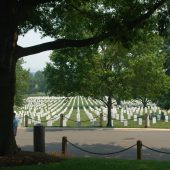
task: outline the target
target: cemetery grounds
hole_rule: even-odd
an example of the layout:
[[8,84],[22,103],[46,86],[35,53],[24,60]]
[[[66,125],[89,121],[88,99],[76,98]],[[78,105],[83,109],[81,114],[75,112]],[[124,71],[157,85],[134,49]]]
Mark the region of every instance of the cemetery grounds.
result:
[[[102,112],[102,120],[103,118],[102,126],[106,128],[107,120],[107,109],[101,101],[93,99],[89,97],[87,98],[82,96],[70,97],[51,97],[46,96],[42,97],[28,97],[25,101],[25,105],[22,107],[14,109],[20,122],[20,126],[25,126],[25,116],[28,115],[28,126],[31,127],[37,124],[40,124],[44,126],[53,127],[57,127],[61,126],[61,115],[63,115],[63,121],[62,126],[65,127],[86,127],[84,128],[91,127],[100,127],[100,115]],[[143,109],[142,104],[138,101],[135,100],[127,102],[122,102],[121,108],[120,106],[113,105],[112,112],[112,126],[116,128],[144,128],[144,114],[146,113],[148,114],[147,121],[147,127],[154,128],[170,128],[170,122],[169,124],[170,116],[170,110],[166,111],[162,110],[153,103],[149,103],[147,108]]]

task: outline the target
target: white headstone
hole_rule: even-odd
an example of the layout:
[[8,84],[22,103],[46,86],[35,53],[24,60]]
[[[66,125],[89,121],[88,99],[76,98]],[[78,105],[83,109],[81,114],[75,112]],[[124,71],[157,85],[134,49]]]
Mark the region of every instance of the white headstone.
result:
[[114,125],[113,120],[111,120],[111,123],[113,127]]
[[67,121],[65,120],[63,120],[63,127],[66,127],[67,125]]
[[116,114],[116,120],[119,120],[119,114]]
[[138,120],[138,124],[141,125],[142,125],[142,118],[139,118]]
[[124,115],[121,115],[120,117],[120,121],[123,122],[124,122]]
[[51,121],[47,121],[47,126],[52,126],[52,121],[50,120]]
[[32,124],[32,120],[30,119],[28,119],[28,125]]
[[134,115],[134,121],[137,121],[137,115]]
[[127,127],[128,125],[128,121],[126,120],[124,120],[124,126]]
[[153,117],[152,119],[152,123],[155,124],[156,122],[156,117]]
[[150,127],[150,123],[149,114],[147,117],[147,127]]
[[130,118],[131,120],[131,114],[129,114],[127,116],[129,121]]
[[168,116],[166,114],[165,118],[165,122],[166,122],[170,121],[168,120]]
[[157,120],[160,121],[161,119],[161,115],[159,113],[157,116]]

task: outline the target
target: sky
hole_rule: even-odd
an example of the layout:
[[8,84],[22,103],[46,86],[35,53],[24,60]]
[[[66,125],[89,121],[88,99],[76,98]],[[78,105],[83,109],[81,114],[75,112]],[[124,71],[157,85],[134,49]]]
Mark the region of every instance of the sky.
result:
[[[30,69],[30,72],[35,72],[39,70],[43,70],[46,65],[46,63],[50,61],[49,58],[49,56],[52,51],[46,51],[34,55],[30,55],[25,57],[24,58],[25,63],[23,64],[23,68],[28,69]],[[39,32],[35,32],[32,30],[31,29],[28,33],[23,36],[19,36],[18,41],[18,45],[22,46],[23,47],[27,47],[39,44],[50,41],[54,40],[53,39],[49,37],[41,38],[41,34]]]

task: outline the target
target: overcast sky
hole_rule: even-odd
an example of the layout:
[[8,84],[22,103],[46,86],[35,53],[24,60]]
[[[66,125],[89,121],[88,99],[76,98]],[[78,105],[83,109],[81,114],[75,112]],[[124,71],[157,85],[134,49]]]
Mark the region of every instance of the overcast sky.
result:
[[[51,52],[52,51],[45,51],[47,52],[38,53],[40,54],[31,55],[24,57],[25,64],[23,64],[23,67],[27,69],[29,68],[31,72],[35,72],[39,70],[43,70],[43,69],[48,61],[49,63],[49,56]],[[36,33],[32,30],[23,36],[19,36],[18,42],[18,46],[19,45],[23,47],[34,46],[32,45],[41,44],[43,42],[47,42],[53,40],[49,37],[48,37],[41,39],[41,35],[40,33]]]

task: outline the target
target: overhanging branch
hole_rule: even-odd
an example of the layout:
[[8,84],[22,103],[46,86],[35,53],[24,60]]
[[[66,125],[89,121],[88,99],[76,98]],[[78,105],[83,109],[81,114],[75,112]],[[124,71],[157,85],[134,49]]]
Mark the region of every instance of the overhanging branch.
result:
[[45,51],[50,50],[61,49],[71,47],[83,47],[98,43],[99,42],[108,37],[109,35],[110,34],[106,33],[101,36],[91,38],[80,40],[74,40],[64,39],[60,39],[53,41],[29,47],[24,48],[19,46],[17,48],[16,53],[16,57],[19,58],[26,56],[36,54]]
[[144,14],[138,17],[134,20],[128,24],[129,29],[130,28],[133,28],[139,25],[144,21],[148,19],[154,12],[166,2],[166,0],[161,0],[157,1],[150,9],[147,10],[149,11]]
[[[59,39],[55,41],[50,42],[25,48],[19,47],[16,49],[16,57],[18,58],[39,53],[44,51],[58,49],[66,48],[71,47],[82,47],[87,46],[98,43],[99,42],[111,36],[117,36],[118,33],[116,32],[108,32],[106,31],[100,35],[99,36],[81,40],[75,40],[63,39]],[[126,24],[129,30],[134,28],[141,24],[142,23],[150,17],[155,11],[157,9],[161,6],[167,1],[165,0],[158,0],[149,10],[148,8],[148,12],[138,17],[132,21]],[[24,4],[28,3],[33,5],[37,5],[43,3],[55,1],[57,0],[20,0],[20,2]],[[122,28],[117,29],[120,31],[121,29]]]

